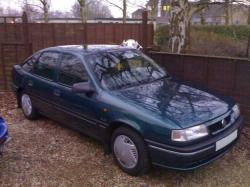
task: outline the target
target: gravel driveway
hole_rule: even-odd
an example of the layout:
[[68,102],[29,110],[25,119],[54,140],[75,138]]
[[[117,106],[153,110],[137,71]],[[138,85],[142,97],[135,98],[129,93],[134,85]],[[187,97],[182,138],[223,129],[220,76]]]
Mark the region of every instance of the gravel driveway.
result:
[[36,121],[29,121],[24,118],[20,109],[17,109],[15,100],[11,93],[0,93],[0,113],[8,123],[11,139],[6,148],[3,157],[0,157],[0,186],[102,186],[168,186],[172,187],[177,186],[209,186],[213,187],[226,186],[250,186],[250,128],[245,128],[244,133],[240,141],[232,151],[210,165],[191,172],[180,172],[158,169],[152,169],[148,174],[141,177],[132,177],[120,171],[114,163],[112,156],[103,154],[103,147],[97,142],[69,129],[62,127],[57,123],[47,119],[43,118]]

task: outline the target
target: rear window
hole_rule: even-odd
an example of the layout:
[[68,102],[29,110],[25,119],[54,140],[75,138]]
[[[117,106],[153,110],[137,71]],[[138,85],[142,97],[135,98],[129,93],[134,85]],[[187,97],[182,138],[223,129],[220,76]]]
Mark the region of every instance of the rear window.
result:
[[33,71],[35,64],[36,63],[38,58],[39,58],[40,54],[39,52],[37,53],[36,53],[27,60],[25,62],[22,66],[25,71],[29,72]]

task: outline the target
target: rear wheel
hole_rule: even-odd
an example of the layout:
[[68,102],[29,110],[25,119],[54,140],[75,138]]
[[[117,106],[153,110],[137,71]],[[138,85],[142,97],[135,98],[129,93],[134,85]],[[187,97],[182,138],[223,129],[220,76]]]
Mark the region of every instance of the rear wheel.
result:
[[115,131],[112,136],[112,150],[114,158],[119,167],[125,172],[129,174],[134,176],[141,175],[148,171],[149,167],[150,169],[150,164],[148,154],[148,150],[147,152],[146,146],[142,138],[134,131],[128,128],[121,127],[116,130]]
[[29,95],[25,93],[22,93],[21,96],[21,106],[24,116],[28,119],[33,120],[31,119],[36,119],[38,115],[38,114],[32,103],[31,99]]

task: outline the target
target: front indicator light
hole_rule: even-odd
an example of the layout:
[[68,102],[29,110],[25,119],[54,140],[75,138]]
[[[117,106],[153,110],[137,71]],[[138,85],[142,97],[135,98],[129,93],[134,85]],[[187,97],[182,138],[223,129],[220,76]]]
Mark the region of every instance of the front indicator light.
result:
[[192,127],[187,129],[177,130],[172,130],[172,141],[181,142],[185,142],[201,138],[207,136],[209,134],[206,126],[204,125],[200,125],[198,126]]

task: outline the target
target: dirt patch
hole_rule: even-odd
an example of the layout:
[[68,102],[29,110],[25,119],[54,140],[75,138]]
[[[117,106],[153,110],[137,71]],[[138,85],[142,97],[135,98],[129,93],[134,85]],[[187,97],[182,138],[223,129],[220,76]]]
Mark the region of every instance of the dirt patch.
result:
[[234,149],[223,157],[210,165],[191,172],[180,172],[158,169],[152,169],[148,174],[141,177],[133,177],[129,176],[118,169],[110,155],[104,157],[102,145],[91,139],[81,135],[69,129],[62,127],[58,124],[50,120],[43,118],[36,121],[28,121],[23,116],[21,110],[17,109],[16,103],[12,94],[8,93],[0,93],[0,115],[4,117],[8,123],[11,139],[5,150],[4,156],[0,158],[0,186],[102,186],[184,186],[249,186],[250,182],[250,168],[249,151],[249,129],[245,128],[244,133],[240,141]]

